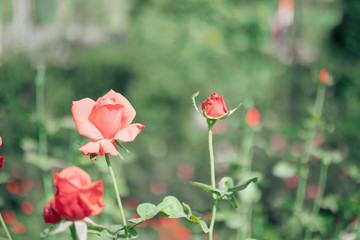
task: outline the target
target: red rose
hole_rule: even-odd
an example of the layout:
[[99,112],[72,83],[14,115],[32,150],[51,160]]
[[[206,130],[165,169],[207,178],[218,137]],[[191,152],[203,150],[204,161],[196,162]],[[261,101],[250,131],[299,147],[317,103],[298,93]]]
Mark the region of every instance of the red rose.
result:
[[328,83],[329,78],[329,74],[326,69],[321,69],[319,72],[319,79],[321,82],[326,84],[327,83]]
[[253,127],[257,126],[260,120],[260,113],[257,108],[252,108],[247,111],[245,119],[247,124],[251,126],[252,127]]
[[44,212],[43,217],[46,223],[49,224],[54,224],[62,220],[61,216],[54,212],[51,206],[51,202],[48,202],[44,207]]
[[79,149],[83,154],[87,155],[90,153],[99,153],[103,155],[107,153],[114,156],[119,155],[115,145],[115,140],[119,140],[125,142],[133,141],[144,127],[143,125],[138,123],[132,124],[131,123],[135,116],[136,112],[127,99],[120,94],[112,90],[111,90],[106,94],[99,98],[96,102],[89,98],[86,98],[72,103],[72,113],[76,127],[80,134],[93,140]]
[[78,221],[90,216],[100,214],[106,206],[103,203],[103,197],[104,189],[102,181],[92,182],[90,177],[83,169],[74,166],[63,169],[60,173],[54,173],[54,185],[57,190],[54,197],[49,203],[45,205],[44,214],[44,219],[46,223],[55,223],[59,221],[63,218],[70,221]]
[[[0,155],[0,167],[1,169],[4,165],[4,157]],[[0,135],[0,147],[2,144],[2,139]]]
[[208,117],[215,118],[219,118],[228,113],[228,111],[224,101],[222,95],[220,96],[216,93],[211,93],[211,97],[210,97],[203,102],[201,107],[203,111],[205,108],[205,113]]

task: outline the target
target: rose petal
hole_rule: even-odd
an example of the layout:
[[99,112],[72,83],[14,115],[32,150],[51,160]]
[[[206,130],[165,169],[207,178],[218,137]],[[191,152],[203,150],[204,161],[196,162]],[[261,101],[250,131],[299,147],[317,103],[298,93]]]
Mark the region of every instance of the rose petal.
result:
[[112,98],[116,99],[116,103],[122,104],[124,107],[122,122],[123,127],[124,126],[128,126],[133,120],[135,118],[136,112],[135,110],[130,103],[124,96],[119,93],[118,93],[111,89],[108,93],[103,96],[103,98]]
[[67,220],[71,221],[75,221],[80,220],[91,215],[91,213],[92,209],[88,207],[88,206],[76,192],[71,193],[67,193],[62,191],[57,191],[51,203],[53,208],[59,215]]
[[104,189],[103,182],[101,181],[97,181],[81,189],[79,194],[82,200],[86,200],[89,206],[88,205],[89,209],[91,205],[91,215],[96,215],[102,212],[105,207],[106,206],[102,204],[103,202],[103,197]]
[[1,169],[4,165],[4,157],[0,155],[0,167]]
[[0,135],[0,147],[2,144],[2,139]]
[[[104,190],[103,182],[101,181],[96,181],[98,182],[94,182],[80,189],[80,193],[85,197],[92,203],[98,202],[102,203],[102,201]],[[101,201],[98,200],[101,199]]]
[[141,124],[137,123],[136,124],[132,124],[130,125],[126,128],[119,131],[114,138],[123,142],[129,142],[133,141],[145,126]]
[[94,107],[91,113],[88,118],[91,123],[101,132],[103,138],[108,139],[112,139],[118,131],[122,128],[127,126],[122,126],[123,110],[124,106],[120,104],[115,104],[110,101],[110,104],[108,99],[101,99],[96,102],[97,107]]
[[78,203],[79,201],[79,205],[82,209],[86,210],[87,214],[84,216],[86,217],[88,216],[100,214],[104,209],[105,207],[106,206],[99,202],[91,203],[88,198],[87,200],[86,197],[84,195],[80,194],[79,193],[79,198]]
[[44,212],[43,216],[44,220],[47,224],[54,224],[58,222],[62,219],[60,215],[56,214],[58,213],[54,211],[51,206],[51,201],[44,206]]
[[108,153],[113,156],[117,156],[118,154],[118,152],[116,148],[111,141],[107,139],[103,139],[103,140],[89,142],[79,149],[84,155],[88,155],[90,153],[100,153],[101,156],[106,155],[104,154]]
[[56,178],[54,175],[54,184],[56,187],[56,183],[60,177],[62,179],[65,181],[69,181],[70,182],[79,188],[86,185],[91,184],[91,178],[87,172],[80,168],[75,166],[71,166],[71,167],[66,168],[59,173],[61,174],[56,175]]
[[95,103],[96,102],[89,98],[86,98],[81,100],[72,102],[72,112],[75,124],[79,134],[95,140],[104,138],[100,132],[88,119],[93,107],[94,107]]

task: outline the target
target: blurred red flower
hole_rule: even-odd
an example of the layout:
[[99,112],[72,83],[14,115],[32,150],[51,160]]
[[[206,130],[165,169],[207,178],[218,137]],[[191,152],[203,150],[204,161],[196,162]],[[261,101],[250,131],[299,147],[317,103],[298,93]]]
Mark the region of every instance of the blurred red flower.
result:
[[287,143],[285,138],[282,136],[278,135],[276,136],[272,136],[269,140],[271,147],[276,151],[281,151],[287,147]]
[[187,240],[191,239],[192,235],[192,232],[181,223],[180,219],[176,218],[168,218],[161,216],[160,216],[152,221],[151,222],[151,227],[155,230],[157,230],[159,234],[158,239],[161,240]]
[[203,102],[201,107],[203,111],[205,108],[205,114],[210,117],[214,118],[218,118],[224,115],[229,112],[228,111],[226,105],[223,98],[223,95],[219,96],[215,91],[215,93],[211,93],[211,97],[208,98]]
[[247,124],[251,126],[252,127],[254,127],[258,125],[260,120],[260,113],[258,109],[256,108],[252,108],[247,111],[245,119]]
[[0,155],[0,167],[1,169],[4,165],[4,157]]
[[[4,157],[0,155],[0,167],[1,169],[4,165]],[[0,135],[0,148],[2,144],[2,139]]]
[[192,164],[187,163],[183,163],[178,166],[177,173],[178,178],[182,180],[191,180],[193,177],[195,170],[194,165]]
[[137,206],[138,208],[139,202],[135,197],[128,197],[124,199],[124,204],[128,209],[132,210],[136,210]]
[[16,222],[13,227],[10,228],[10,230],[14,233],[18,234],[22,234],[26,233],[26,229],[24,225],[22,223],[18,222]]
[[107,153],[114,156],[119,155],[115,144],[115,140],[126,142],[133,141],[144,127],[143,125],[138,123],[132,124],[131,123],[136,114],[135,110],[126,98],[119,93],[111,90],[102,97],[98,98],[96,102],[89,98],[85,98],[81,100],[72,102],[72,113],[76,127],[80,134],[93,140],[79,149],[84,155],[88,155],[90,153],[99,153],[103,155]]
[[20,187],[19,183],[15,180],[10,180],[7,184],[7,189],[10,193],[15,194],[19,193]]
[[24,200],[23,202],[22,200],[20,207],[23,213],[27,215],[29,215],[33,214],[34,209],[33,204],[29,202]]
[[5,223],[8,224],[12,225],[16,223],[17,221],[15,213],[11,210],[4,210],[6,211],[2,211],[1,213]]
[[329,78],[329,74],[326,69],[321,69],[319,72],[319,79],[321,82],[326,84],[327,83],[328,83]]
[[288,188],[296,188],[300,179],[299,176],[295,175],[293,175],[293,176],[285,178],[283,180]]
[[167,186],[166,182],[162,181],[153,181],[152,183],[151,181],[149,188],[150,186],[150,190],[153,194],[160,195],[165,194],[167,191]]
[[60,221],[63,218],[70,221],[78,221],[90,216],[100,214],[106,206],[103,203],[103,197],[104,189],[102,181],[92,182],[90,177],[83,169],[74,166],[63,169],[60,173],[54,173],[54,185],[57,190],[53,198],[44,208],[44,219],[46,223],[52,223]]
[[312,199],[313,199],[320,195],[321,191],[320,185],[319,187],[317,184],[312,184],[308,186],[306,190],[306,194],[307,198]]
[[187,228],[183,225],[181,225],[177,227],[172,233],[173,237],[178,240],[182,240],[191,239],[192,235],[192,232]]
[[312,140],[312,145],[316,147],[317,147],[321,146],[324,142],[324,135],[320,133],[317,132]]

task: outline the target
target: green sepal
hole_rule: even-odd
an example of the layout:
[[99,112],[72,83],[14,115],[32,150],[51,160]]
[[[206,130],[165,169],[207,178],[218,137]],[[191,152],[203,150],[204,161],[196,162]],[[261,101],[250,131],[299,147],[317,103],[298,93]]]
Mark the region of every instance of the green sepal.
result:
[[194,107],[197,112],[200,112],[196,105],[196,101],[195,98],[199,95],[200,91],[196,92],[192,95],[191,99],[192,97],[192,102]]

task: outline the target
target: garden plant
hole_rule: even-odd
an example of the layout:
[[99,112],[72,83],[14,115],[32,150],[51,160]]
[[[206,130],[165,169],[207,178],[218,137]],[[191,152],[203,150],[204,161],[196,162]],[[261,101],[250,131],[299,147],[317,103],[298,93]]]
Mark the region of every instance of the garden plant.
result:
[[85,240],[115,239],[164,240],[336,240],[360,240],[360,150],[360,97],[359,65],[360,53],[360,5],[357,0],[320,0],[316,1],[294,0],[219,1],[203,0],[165,1],[160,0],[108,1],[86,0],[0,0],[0,239]]

